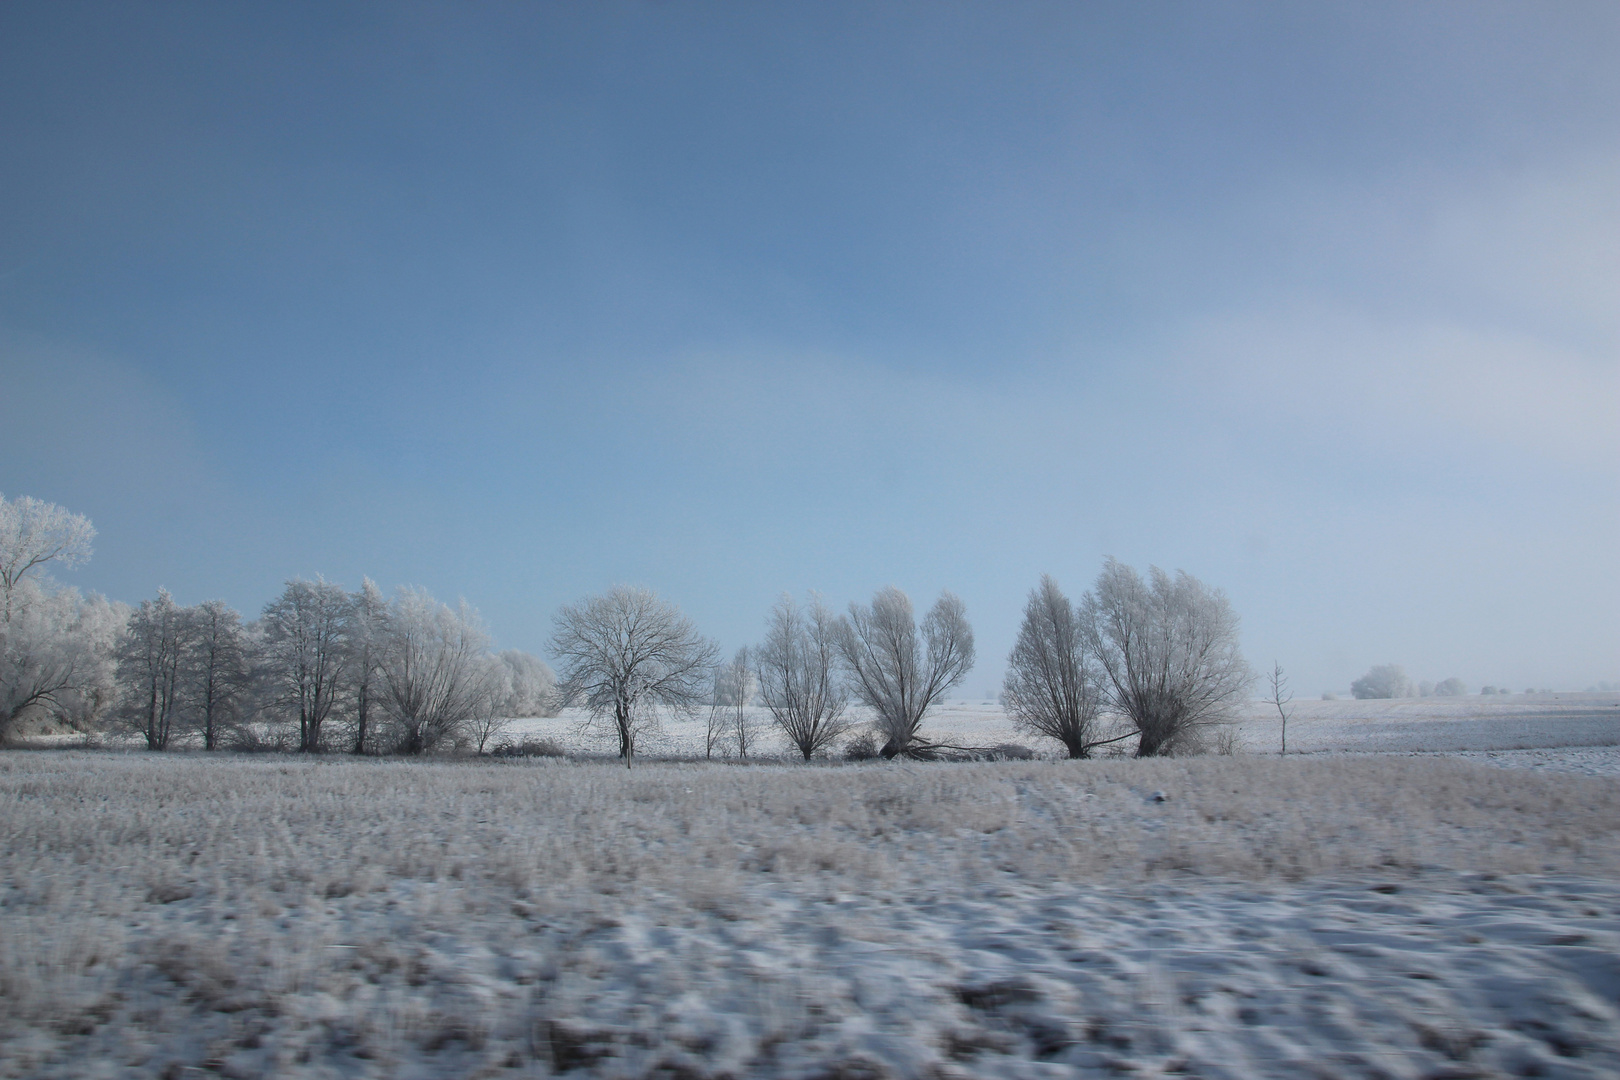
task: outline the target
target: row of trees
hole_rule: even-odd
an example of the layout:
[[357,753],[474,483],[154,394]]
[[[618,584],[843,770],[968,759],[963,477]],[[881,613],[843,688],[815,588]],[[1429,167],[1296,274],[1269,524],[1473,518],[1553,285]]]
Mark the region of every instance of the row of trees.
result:
[[356,754],[383,752],[421,754],[465,740],[481,750],[512,716],[541,714],[549,705],[553,678],[547,665],[517,650],[494,654],[476,612],[463,603],[453,609],[421,589],[401,587],[389,600],[369,578],[353,594],[328,581],[291,580],[253,624],[219,600],[182,608],[164,591],[135,610],[117,644],[116,682],[121,693],[119,719],[142,734],[151,750],[166,749],[177,734],[199,734],[205,749],[214,750],[227,738],[254,743],[284,733],[297,751],[343,750]]
[[[558,612],[550,652],[561,664],[560,702],[581,705],[617,738],[620,756],[630,765],[640,736],[655,726],[661,709],[690,713],[708,703],[707,753],[728,737],[746,757],[753,734],[746,707],[756,694],[777,728],[806,761],[831,746],[851,729],[848,707],[855,700],[870,709],[882,756],[922,758],[971,749],[931,739],[922,730],[928,712],[973,667],[974,638],[961,599],[946,591],[918,624],[910,598],[892,586],[837,617],[815,595],[803,608],[786,595],[770,610],[764,641],[720,665],[718,648],[673,606],[646,589],[622,586]],[[1002,698],[1012,720],[1028,732],[1058,740],[1072,758],[1088,758],[1099,746],[1134,738],[1139,757],[1195,750],[1209,729],[1230,720],[1252,677],[1238,644],[1238,621],[1225,596],[1182,572],[1172,577],[1153,567],[1147,578],[1110,558],[1092,590],[1072,604],[1049,575],[1030,594],[1017,642],[1009,658]]]
[[0,735],[29,713],[44,713],[86,731],[109,722],[138,731],[152,750],[168,749],[180,736],[198,736],[206,750],[233,743],[289,743],[298,750],[422,753],[464,740],[483,749],[509,717],[539,715],[551,707],[554,678],[543,661],[515,650],[494,654],[477,614],[464,603],[453,609],[420,589],[400,588],[390,600],[369,579],[353,594],[326,580],[293,580],[251,624],[221,600],[180,607],[165,590],[133,609],[53,584],[41,571],[51,561],[70,566],[88,558],[94,531],[83,517],[26,497],[8,503],[0,496]]
[[1211,731],[1232,720],[1253,677],[1239,647],[1239,621],[1223,593],[1180,571],[1173,577],[1153,566],[1145,580],[1136,570],[1109,558],[1091,590],[1072,604],[1049,575],[1029,595],[1020,634],[1009,658],[1002,699],[1012,720],[1029,732],[1059,740],[1071,758],[1088,758],[1098,746],[1134,738],[1138,757],[1198,751]]
[[897,588],[880,589],[869,607],[852,603],[847,616],[835,617],[816,596],[803,609],[785,595],[769,615],[766,640],[754,649],[742,648],[729,664],[718,664],[719,650],[676,608],[646,588],[617,586],[606,594],[560,609],[549,649],[562,668],[559,702],[582,705],[617,738],[620,756],[630,765],[640,736],[657,725],[660,711],[692,713],[709,704],[708,752],[725,733],[736,739],[739,752],[745,757],[752,737],[745,710],[756,692],[779,730],[806,761],[827,748],[851,728],[847,708],[853,697],[872,709],[884,756],[928,756],[941,748],[923,736],[919,728],[927,710],[966,674],[974,659],[973,637],[960,599],[944,593],[918,627],[909,598]]
[[[1470,693],[1467,686],[1460,678],[1450,677],[1437,683],[1412,680],[1400,664],[1373,665],[1364,675],[1351,683],[1352,697],[1363,700],[1437,696],[1461,696]],[[1486,687],[1480,692],[1486,694],[1497,693],[1496,687]]]
[[[181,607],[164,590],[134,610],[52,584],[39,570],[52,561],[69,566],[88,558],[94,531],[83,517],[26,497],[10,503],[0,497],[0,735],[29,710],[44,711],[86,730],[107,718],[139,731],[154,751],[195,734],[206,748],[282,735],[299,751],[424,753],[464,740],[483,751],[505,720],[578,704],[611,732],[627,765],[661,712],[710,709],[708,752],[725,736],[746,757],[756,736],[747,709],[756,696],[784,737],[806,761],[834,745],[852,728],[851,703],[867,707],[882,756],[924,758],[972,748],[937,741],[923,731],[928,713],[974,666],[974,636],[961,600],[945,591],[919,622],[905,592],[889,586],[837,616],[814,594],[803,607],[786,595],[770,610],[764,640],[721,665],[718,648],[673,606],[647,589],[622,586],[558,611],[549,650],[564,668],[560,685],[539,659],[513,650],[495,655],[477,614],[464,603],[453,609],[419,589],[400,588],[390,600],[369,579],[353,594],[325,580],[293,580],[251,623],[221,601]],[[1110,558],[1090,591],[1072,604],[1049,576],[1031,592],[1007,670],[1003,699],[1013,722],[1083,758],[1107,743],[1134,739],[1139,757],[1192,750],[1210,728],[1229,720],[1251,677],[1238,648],[1238,621],[1224,595],[1183,573],[1142,575]]]

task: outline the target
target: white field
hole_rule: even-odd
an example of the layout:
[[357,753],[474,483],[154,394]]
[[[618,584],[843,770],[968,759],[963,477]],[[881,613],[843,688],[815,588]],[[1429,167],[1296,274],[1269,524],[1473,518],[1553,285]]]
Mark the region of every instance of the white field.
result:
[[[1572,771],[1620,775],[1620,694],[1561,693],[1545,695],[1502,695],[1369,701],[1300,699],[1290,705],[1289,753],[1459,753],[1497,764],[1564,768]],[[1016,730],[998,703],[955,700],[931,712],[924,730],[937,740],[984,747],[1007,743],[1023,744],[1041,756],[1058,756],[1062,749],[1055,743]],[[574,753],[613,754],[617,746],[607,731],[593,727],[584,711],[571,709],[556,717],[513,721],[504,739],[549,738]],[[703,757],[706,717],[666,719],[659,731],[641,741],[641,752],[651,757]],[[1276,753],[1280,748],[1280,724],[1274,707],[1262,702],[1250,702],[1237,726],[1239,751],[1251,754]],[[789,749],[771,729],[765,709],[749,710],[761,733],[757,756],[785,756]],[[730,755],[729,745],[716,753]]]
[[1258,754],[1180,760],[839,766],[660,764],[316,759],[67,751],[0,753],[0,1075],[11,1077],[644,1077],[1616,1077],[1620,1068],[1620,778],[1483,767],[1437,755],[1317,754],[1283,760]]

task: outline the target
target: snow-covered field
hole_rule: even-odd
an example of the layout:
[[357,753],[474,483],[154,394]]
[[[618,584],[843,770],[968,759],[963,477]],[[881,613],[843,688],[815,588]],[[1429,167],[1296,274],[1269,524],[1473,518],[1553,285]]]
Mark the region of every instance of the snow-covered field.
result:
[[[1567,768],[1571,771],[1620,775],[1620,694],[1561,693],[1545,695],[1508,695],[1362,701],[1298,700],[1290,705],[1289,753],[1462,753],[1491,764]],[[1023,744],[1044,757],[1060,752],[1056,742],[1034,738],[1015,729],[998,703],[955,700],[931,712],[924,729],[933,737],[962,745]],[[612,753],[617,746],[605,732],[591,728],[583,710],[567,710],[558,717],[516,720],[504,735],[506,739],[547,738],[576,753]],[[651,756],[703,757],[707,718],[670,720],[640,745]],[[1251,701],[1237,727],[1239,752],[1253,754],[1276,753],[1280,748],[1280,722],[1272,705]],[[771,729],[764,708],[749,710],[761,734],[758,755],[786,755],[788,749]],[[730,754],[729,744],[715,753]]]
[[983,1077],[991,1076],[1440,1077],[1620,1076],[1620,779],[1482,766],[1437,755],[1316,754],[1283,760],[1257,754],[1182,760],[841,766],[650,764],[633,769],[555,760],[418,762],[69,752],[0,754],[0,1076],[21,1077],[163,1076],[388,1077],[604,1076]]

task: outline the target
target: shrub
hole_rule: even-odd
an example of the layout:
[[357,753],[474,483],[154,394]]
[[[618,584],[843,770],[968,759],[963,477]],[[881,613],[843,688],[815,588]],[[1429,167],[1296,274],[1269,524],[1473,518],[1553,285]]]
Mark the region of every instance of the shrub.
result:
[[1352,683],[1351,690],[1353,697],[1360,700],[1408,697],[1412,695],[1413,685],[1402,667],[1396,664],[1375,665],[1364,675]]
[[862,732],[845,744],[844,753],[845,759],[851,761],[864,761],[876,758],[880,754],[875,738],[871,732]]
[[490,756],[501,758],[521,758],[538,757],[559,758],[567,756],[567,751],[557,742],[551,738],[537,737],[516,742],[504,741],[490,750]]

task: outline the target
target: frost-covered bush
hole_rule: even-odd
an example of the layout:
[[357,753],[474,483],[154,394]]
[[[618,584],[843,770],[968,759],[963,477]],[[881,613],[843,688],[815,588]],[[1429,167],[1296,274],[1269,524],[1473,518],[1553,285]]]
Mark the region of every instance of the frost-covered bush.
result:
[[1353,697],[1359,700],[1410,697],[1413,693],[1413,684],[1401,666],[1397,664],[1375,665],[1364,675],[1352,683],[1351,690]]
[[528,758],[532,757],[561,758],[568,756],[566,749],[554,739],[539,737],[530,737],[517,742],[503,742],[495,746],[490,752],[491,756],[503,758]]
[[876,758],[879,753],[879,748],[873,734],[869,731],[863,731],[852,738],[844,745],[844,759],[851,761],[864,761]]

